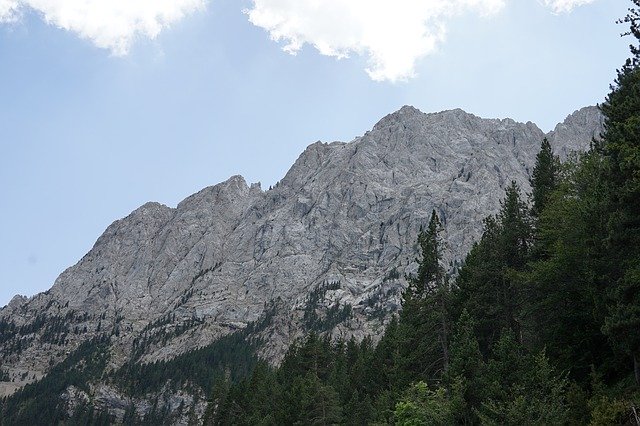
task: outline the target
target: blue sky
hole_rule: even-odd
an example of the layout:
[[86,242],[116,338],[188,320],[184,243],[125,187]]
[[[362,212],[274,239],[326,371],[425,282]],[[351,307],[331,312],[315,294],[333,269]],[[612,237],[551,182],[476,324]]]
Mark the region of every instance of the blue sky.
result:
[[[618,37],[625,28],[614,23],[632,3],[618,0],[428,0],[367,1],[407,8],[396,16],[381,6],[377,16],[359,0],[330,0],[322,14],[305,7],[311,0],[167,0],[161,19],[134,20],[131,28],[72,11],[74,0],[46,0],[37,9],[27,0],[0,0],[0,307],[15,294],[31,295],[50,288],[58,274],[81,258],[109,224],[149,200],[173,206],[188,195],[238,173],[266,188],[280,179],[304,148],[313,141],[348,141],[370,129],[377,120],[407,103],[427,112],[460,107],[485,118],[510,117],[520,121],[535,121],[545,132],[579,107],[601,102],[626,56],[629,40]],[[458,2],[455,10],[442,7]],[[287,45],[296,55],[282,51]]]

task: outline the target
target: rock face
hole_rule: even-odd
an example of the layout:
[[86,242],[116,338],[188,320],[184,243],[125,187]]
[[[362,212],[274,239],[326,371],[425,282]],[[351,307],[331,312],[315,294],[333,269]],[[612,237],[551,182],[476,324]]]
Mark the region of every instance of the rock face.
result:
[[604,130],[604,117],[597,107],[587,107],[579,110],[568,116],[564,122],[557,125],[554,130],[549,133],[547,137],[554,148],[556,153],[563,159],[567,158],[571,152],[580,152],[588,150],[593,139],[600,139],[601,134]]
[[[260,318],[269,304],[278,302],[277,318],[266,334],[268,340],[262,354],[276,362],[294,337],[312,328],[344,336],[378,335],[388,315],[398,309],[404,273],[415,268],[415,242],[420,225],[426,225],[432,210],[436,209],[445,227],[446,261],[453,264],[463,258],[481,232],[482,218],[497,212],[505,187],[514,179],[525,193],[530,190],[528,182],[542,138],[548,137],[556,151],[566,157],[571,150],[582,150],[603,130],[600,110],[592,106],[576,112],[546,136],[534,123],[482,119],[459,109],[427,115],[412,107],[405,107],[381,119],[370,132],[350,142],[316,143],[309,146],[275,188],[263,192],[259,184],[249,186],[240,175],[196,193],[173,208],[150,202],[109,226],[87,255],[60,275],[50,290],[28,299],[18,297],[0,311],[0,319],[9,330],[0,341],[0,366],[13,382],[5,382],[0,388],[7,395],[20,385],[39,378],[82,342],[105,332],[114,335],[111,362],[114,368],[131,359],[142,362],[166,359],[204,344]],[[345,315],[311,321],[303,314],[310,309],[325,311],[338,306]],[[149,341],[143,351],[135,350],[134,338],[169,331],[168,338]],[[309,294],[321,295],[309,306]]]

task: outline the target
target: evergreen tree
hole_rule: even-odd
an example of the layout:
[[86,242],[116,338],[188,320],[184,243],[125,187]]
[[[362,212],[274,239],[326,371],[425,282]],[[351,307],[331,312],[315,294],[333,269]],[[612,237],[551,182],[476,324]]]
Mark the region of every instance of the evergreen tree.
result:
[[405,394],[401,401],[397,403],[394,413],[394,424],[406,426],[429,425],[445,425],[456,424],[456,418],[464,404],[464,401],[458,385],[454,386],[452,391],[449,391],[443,387],[439,387],[432,391],[425,382],[418,382],[410,387]]
[[640,268],[640,259],[636,259],[634,264],[627,264],[623,276],[616,281],[609,293],[612,300],[610,307],[610,313],[606,319],[603,330],[613,342],[614,346],[631,355],[633,362],[633,370],[636,383],[640,387]]
[[454,388],[462,397],[463,403],[457,404],[459,409],[456,418],[458,424],[472,424],[476,419],[472,408],[479,406],[481,398],[481,385],[478,380],[484,367],[484,363],[474,331],[474,321],[465,308],[455,325],[455,332],[452,339],[451,348],[451,361],[450,368],[445,377],[444,382],[450,391]]
[[566,163],[562,175],[539,218],[536,229],[535,256],[521,277],[526,287],[526,299],[523,316],[525,320],[524,335],[528,346],[536,351],[546,348],[547,354],[555,360],[562,369],[570,372],[573,379],[583,384],[588,383],[592,364],[602,366],[605,359],[611,357],[611,352],[600,330],[605,314],[602,276],[606,273],[606,252],[603,241],[607,233],[607,213],[606,188],[601,180],[602,158],[597,151],[593,150]]
[[[633,359],[636,381],[640,386],[640,303],[640,48],[631,45],[632,56],[618,72],[617,78],[602,108],[605,118],[604,151],[607,167],[604,178],[610,188],[609,245],[619,264],[610,271],[611,288],[609,294],[611,298],[610,311],[603,329],[615,346],[626,351]],[[640,40],[640,11],[632,7],[623,22],[629,23],[630,27],[629,34]],[[636,6],[640,6],[640,0],[632,0]]]
[[273,425],[277,424],[276,419],[276,414],[274,409],[277,405],[277,399],[280,394],[279,384],[276,379],[275,373],[271,369],[265,362],[259,362],[256,366],[247,385],[248,395],[247,402],[245,408],[245,416],[249,425]]
[[373,355],[366,369],[366,376],[370,378],[369,383],[373,384],[367,390],[375,397],[374,406],[375,418],[382,423],[391,421],[394,407],[398,397],[407,382],[407,373],[404,369],[406,363],[402,361],[400,350],[401,335],[400,330],[400,325],[398,319],[394,316],[388,325],[380,341],[374,350]]
[[354,391],[350,399],[345,405],[344,415],[343,420],[346,425],[369,425],[373,412],[373,404],[369,395],[362,396],[358,391]]
[[545,137],[536,158],[536,163],[530,181],[532,189],[531,198],[532,205],[531,212],[534,217],[538,217],[548,202],[551,192],[555,189],[559,170],[559,159],[554,155],[550,144]]
[[318,377],[311,373],[307,375],[302,387],[300,395],[300,419],[295,423],[305,425],[315,425],[322,426],[339,424],[342,419],[342,411],[337,393],[331,385],[326,385],[321,382]]
[[467,257],[458,277],[455,299],[456,311],[461,312],[465,307],[477,323],[478,339],[482,353],[487,355],[491,346],[498,339],[502,329],[511,329],[516,331],[516,335],[520,338],[522,290],[521,281],[518,274],[526,265],[530,248],[532,231],[526,204],[521,199],[518,185],[514,181],[506,190],[505,198],[501,204],[501,208],[496,217],[488,217],[485,221],[484,231],[480,242],[474,246]]
[[449,329],[449,289],[447,277],[441,263],[441,243],[440,234],[443,230],[438,217],[434,209],[426,231],[421,231],[418,238],[421,256],[417,276],[410,280],[408,289],[404,293],[403,309],[400,315],[399,328],[400,348],[400,359],[403,364],[404,378],[401,384],[402,388],[414,380],[433,380],[439,378],[448,367],[449,359],[448,349]]
[[505,198],[502,203],[498,218],[501,227],[500,244],[499,250],[501,251],[500,255],[506,267],[514,269],[523,267],[526,263],[528,259],[528,253],[531,243],[532,231],[526,203],[520,198],[520,189],[516,182],[513,180],[506,190]]
[[516,340],[512,332],[506,330],[501,336],[494,349],[492,357],[487,363],[482,376],[484,397],[481,406],[477,412],[481,423],[485,425],[520,425],[524,424],[541,425],[564,425],[567,419],[566,390],[567,382],[564,376],[556,372],[543,352],[537,355],[530,355]]
[[418,273],[416,278],[411,281],[416,290],[416,294],[420,297],[430,293],[434,288],[442,285],[442,279],[444,272],[440,263],[441,259],[442,241],[440,237],[442,230],[442,226],[435,210],[433,210],[431,216],[426,232],[420,232],[418,238],[418,243],[420,247],[421,257],[419,264]]

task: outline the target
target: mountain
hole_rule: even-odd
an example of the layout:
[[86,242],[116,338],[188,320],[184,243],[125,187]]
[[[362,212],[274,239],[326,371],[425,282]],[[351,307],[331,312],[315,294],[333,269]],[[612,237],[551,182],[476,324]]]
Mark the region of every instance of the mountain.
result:
[[[381,119],[372,130],[350,142],[316,143],[308,146],[278,185],[266,191],[238,176],[194,194],[173,208],[149,202],[107,228],[92,248],[78,263],[62,273],[49,291],[28,298],[17,295],[0,313],[0,395],[7,395],[53,371],[87,342],[100,341],[109,355],[104,370],[114,372],[128,364],[145,364],[175,358],[269,317],[268,323],[251,329],[260,340],[259,355],[277,363],[291,342],[309,330],[343,337],[379,336],[391,315],[398,311],[405,274],[415,271],[416,239],[420,227],[427,224],[432,210],[436,209],[445,227],[445,259],[452,272],[481,233],[482,219],[497,212],[506,186],[514,179],[526,193],[530,190],[529,179],[542,139],[548,137],[555,151],[565,158],[574,150],[584,150],[603,129],[603,117],[595,106],[576,111],[547,135],[531,122],[524,124],[508,119],[483,119],[458,109],[429,115],[407,106]],[[98,381],[87,389],[66,388],[64,400],[90,400],[96,405],[123,416],[127,402],[118,389]]]

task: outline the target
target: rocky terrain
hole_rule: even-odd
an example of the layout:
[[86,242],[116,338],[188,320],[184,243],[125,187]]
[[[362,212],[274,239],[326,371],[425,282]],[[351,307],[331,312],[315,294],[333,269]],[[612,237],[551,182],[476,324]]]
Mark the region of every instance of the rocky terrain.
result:
[[[426,224],[434,208],[445,226],[446,261],[452,271],[481,233],[482,218],[497,211],[506,186],[514,179],[525,193],[530,190],[528,182],[542,139],[548,137],[556,152],[565,158],[573,151],[585,149],[602,130],[603,118],[595,106],[578,110],[547,135],[532,123],[518,123],[510,119],[483,119],[460,110],[426,114],[407,106],[381,119],[372,130],[350,142],[314,143],[304,151],[286,175],[275,187],[265,191],[257,184],[248,185],[240,175],[196,193],[173,208],[149,202],[107,228],[89,252],[79,262],[62,273],[49,291],[27,298],[17,295],[0,313],[0,395],[9,395],[22,385],[41,378],[87,340],[105,335],[110,338],[108,369],[116,369],[127,362],[146,363],[170,358],[205,345],[264,316],[266,309],[275,309],[270,325],[259,332],[265,343],[260,350],[262,356],[277,363],[292,340],[310,330],[346,337],[378,336],[390,315],[398,310],[405,274],[415,270],[415,240],[420,227]],[[73,404],[89,398],[101,407],[123,412],[117,391],[97,382],[89,393],[70,387],[63,396]],[[191,395],[173,394],[173,406],[186,399],[192,405]]]

